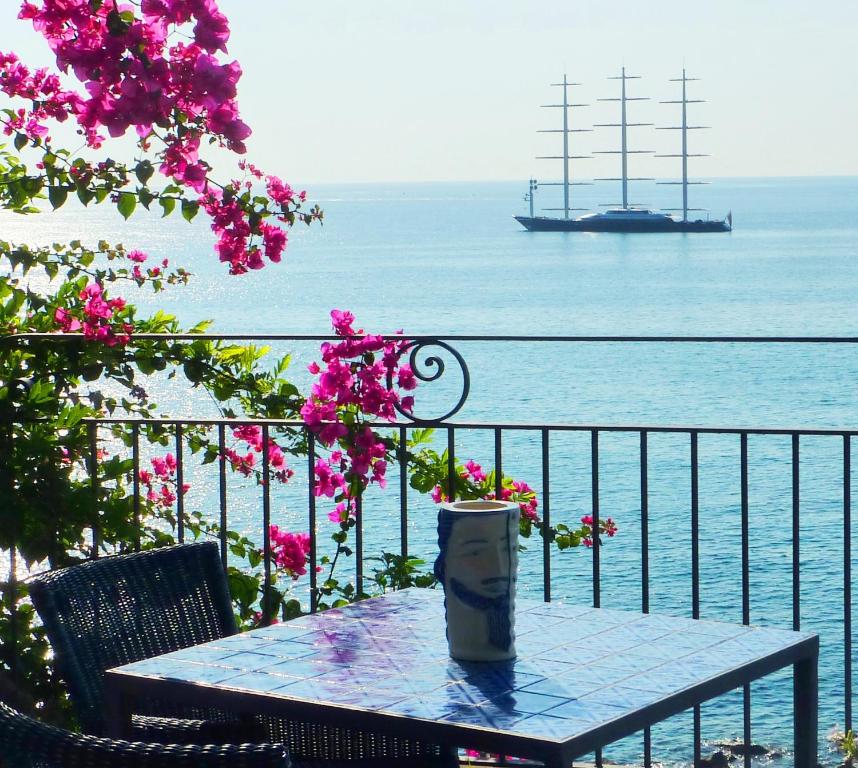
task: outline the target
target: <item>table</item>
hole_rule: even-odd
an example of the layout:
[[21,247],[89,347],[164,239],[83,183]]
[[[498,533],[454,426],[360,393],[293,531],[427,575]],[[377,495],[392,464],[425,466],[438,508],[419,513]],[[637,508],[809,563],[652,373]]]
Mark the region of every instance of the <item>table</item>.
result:
[[437,590],[410,589],[111,669],[105,679],[114,737],[126,736],[135,702],[146,697],[228,709],[236,712],[293,717],[449,745],[538,759],[551,768],[567,768],[575,758],[790,664],[794,665],[794,707],[796,768],[817,768],[817,688],[818,636],[809,633],[518,599],[516,612],[517,658],[507,663],[458,662],[448,657],[444,631],[443,594]]

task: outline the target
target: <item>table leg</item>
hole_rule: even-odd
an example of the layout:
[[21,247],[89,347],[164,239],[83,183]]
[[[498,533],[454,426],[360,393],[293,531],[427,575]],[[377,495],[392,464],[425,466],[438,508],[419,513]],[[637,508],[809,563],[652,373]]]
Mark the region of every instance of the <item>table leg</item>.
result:
[[118,683],[108,675],[105,679],[104,698],[106,709],[106,737],[117,739],[130,739],[132,713],[131,702]]
[[795,764],[796,768],[818,768],[818,654],[794,664],[794,718]]

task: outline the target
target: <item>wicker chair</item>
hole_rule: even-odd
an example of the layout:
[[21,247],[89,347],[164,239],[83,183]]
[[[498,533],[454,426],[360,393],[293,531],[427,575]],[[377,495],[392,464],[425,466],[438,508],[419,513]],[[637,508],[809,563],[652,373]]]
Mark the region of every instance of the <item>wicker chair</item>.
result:
[[0,702],[0,768],[123,768],[290,768],[290,761],[282,745],[258,744],[226,745],[192,745],[158,744],[121,741],[74,733],[36,721]]
[[[55,654],[58,671],[66,681],[73,707],[86,733],[104,735],[104,673],[107,669],[237,633],[230,595],[217,544],[211,541],[179,545],[106,558],[36,576],[29,583],[30,596],[41,618]],[[448,749],[415,741],[291,720],[242,720],[215,710],[181,710],[164,702],[151,702],[131,720],[134,737],[147,741],[191,743],[274,741],[285,744],[295,760],[348,761],[355,768],[364,760],[369,765],[379,765],[388,760],[408,762],[411,768],[419,766],[447,767],[456,764],[455,754]]]

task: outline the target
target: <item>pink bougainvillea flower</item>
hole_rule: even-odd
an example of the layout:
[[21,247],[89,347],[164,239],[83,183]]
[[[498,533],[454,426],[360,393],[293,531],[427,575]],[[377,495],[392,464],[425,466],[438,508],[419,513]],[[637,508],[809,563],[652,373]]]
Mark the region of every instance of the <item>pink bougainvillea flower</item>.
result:
[[272,557],[277,567],[283,569],[294,579],[307,573],[306,565],[310,549],[310,539],[309,534],[285,532],[275,525],[271,525],[269,531],[271,542]]

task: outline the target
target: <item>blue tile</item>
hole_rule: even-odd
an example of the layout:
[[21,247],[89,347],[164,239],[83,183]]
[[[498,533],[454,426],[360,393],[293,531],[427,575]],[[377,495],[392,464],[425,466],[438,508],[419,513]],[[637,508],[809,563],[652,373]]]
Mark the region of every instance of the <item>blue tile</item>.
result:
[[230,649],[218,648],[207,646],[197,646],[176,651],[161,657],[163,660],[187,661],[217,665],[220,662],[230,665],[226,660],[231,658],[236,655],[236,648]]
[[608,722],[624,714],[624,708],[592,702],[586,702],[582,700],[572,700],[552,709],[547,713],[551,716],[594,724]]
[[553,602],[547,605],[541,602],[538,606],[525,609],[529,614],[553,617],[555,616],[563,619],[580,618],[585,616],[594,612],[594,609],[588,606],[570,604],[566,604],[561,602]]
[[450,684],[437,689],[425,695],[424,699],[428,701],[439,701],[451,704],[463,704],[474,705],[482,703],[488,700],[488,697],[478,688],[471,686],[455,684]]
[[281,663],[278,658],[253,652],[239,652],[229,657],[228,662],[230,666],[244,670],[251,671],[257,671],[270,668],[275,665]]
[[283,675],[300,678],[311,678],[325,673],[331,671],[332,666],[327,664],[315,663],[301,659],[290,660],[274,664],[266,668],[266,672],[277,675]]
[[516,690],[510,696],[512,708],[518,711],[530,714],[538,714],[564,703],[569,699],[525,690]]
[[604,670],[604,674],[607,675],[612,671],[618,673],[626,672],[626,675],[650,670],[662,664],[663,660],[640,656],[632,656],[628,654],[620,654],[599,660],[587,665],[587,669],[600,670]]
[[545,694],[565,699],[574,699],[598,689],[604,685],[601,681],[583,680],[572,677],[568,680],[550,679],[542,680],[527,686],[522,691],[527,692]]
[[694,633],[700,633],[712,636],[716,636],[724,638],[737,636],[751,630],[750,628],[737,625],[705,620],[698,620],[690,624],[687,631]]
[[623,682],[625,686],[639,690],[655,692],[667,695],[677,692],[693,684],[694,681],[688,679],[681,675],[665,674],[659,670],[651,672],[636,675]]
[[555,741],[563,741],[576,735],[587,728],[582,723],[577,728],[574,720],[558,718],[547,715],[531,715],[516,722],[512,727],[514,731],[525,735],[545,738]]
[[122,667],[123,671],[146,677],[163,678],[168,678],[173,675],[181,673],[186,665],[184,662],[166,660],[158,658],[139,661],[129,664]]
[[265,646],[271,642],[270,638],[253,636],[251,633],[242,633],[213,641],[204,647],[231,649],[236,649],[244,651],[250,651],[259,646]]
[[167,676],[169,678],[188,681],[195,683],[213,684],[227,680],[242,674],[240,669],[231,669],[224,667],[212,666],[190,663],[186,663],[181,670]]
[[431,705],[418,698],[409,698],[398,701],[386,709],[392,713],[425,719],[433,719],[437,710]]
[[492,722],[486,712],[481,707],[464,705],[459,707],[453,708],[438,718],[443,721],[486,727],[492,727]]
[[632,711],[649,705],[664,698],[663,694],[655,692],[620,686],[609,686],[581,696],[581,702],[591,702],[622,708],[628,711]]
[[271,692],[283,687],[288,683],[284,678],[255,672],[247,672],[231,678],[220,684],[224,687],[240,690]]

